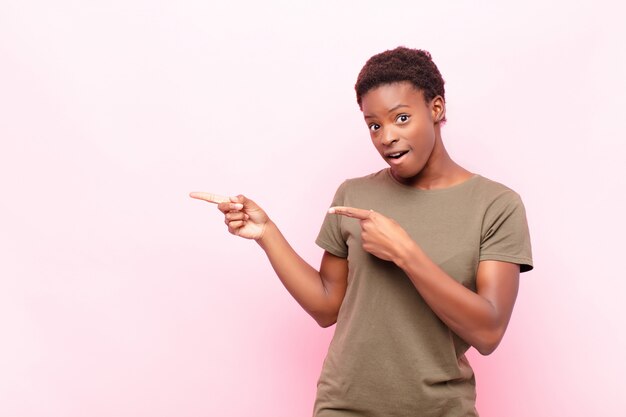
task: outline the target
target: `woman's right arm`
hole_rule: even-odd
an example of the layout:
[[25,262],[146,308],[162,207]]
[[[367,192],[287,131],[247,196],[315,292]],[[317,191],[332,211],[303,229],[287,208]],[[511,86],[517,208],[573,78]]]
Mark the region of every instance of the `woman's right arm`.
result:
[[338,313],[346,291],[348,270],[347,260],[336,256],[326,251],[323,255],[319,272],[311,266],[297,254],[273,222],[269,221],[264,234],[257,241],[266,254],[275,272],[288,291],[296,300],[316,321],[322,327],[332,326],[336,321]]
[[203,193],[191,193],[192,197],[211,202],[218,203],[218,209],[224,213],[229,232],[235,235],[249,239],[254,239],[265,252],[275,272],[288,291],[296,300],[316,321],[321,327],[328,327],[336,322],[339,309],[345,295],[347,285],[348,265],[347,260],[336,256],[326,251],[323,255],[319,272],[312,267],[296,253],[275,224],[255,202],[241,195],[234,197],[230,197],[230,201],[215,201],[214,195]]

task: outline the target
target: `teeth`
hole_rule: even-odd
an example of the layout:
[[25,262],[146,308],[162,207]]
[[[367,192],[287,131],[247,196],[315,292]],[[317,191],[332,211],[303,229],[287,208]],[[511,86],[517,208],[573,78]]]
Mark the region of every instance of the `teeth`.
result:
[[407,152],[396,152],[398,153],[389,154],[388,157],[395,158],[397,158],[401,156]]

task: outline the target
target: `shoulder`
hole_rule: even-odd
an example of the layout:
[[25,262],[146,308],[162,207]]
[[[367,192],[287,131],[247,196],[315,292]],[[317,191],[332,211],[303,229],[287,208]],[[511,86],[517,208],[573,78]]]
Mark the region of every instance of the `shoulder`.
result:
[[503,224],[508,223],[525,230],[527,229],[526,211],[520,195],[510,188],[498,182],[480,176],[475,188],[475,195],[479,204],[483,220],[483,231],[487,233],[486,237],[492,232]]
[[377,186],[384,186],[387,182],[387,174],[385,169],[380,170],[380,171],[363,176],[346,179],[340,184],[337,191],[338,193],[359,192],[369,190]]
[[482,176],[477,174],[476,181],[473,182],[472,194],[488,205],[495,204],[522,204],[521,198],[518,193],[509,187],[501,183]]
[[387,169],[382,169],[376,172],[365,175],[364,176],[347,179],[343,182],[345,183],[354,186],[370,185],[376,183],[384,182],[386,178],[387,174]]
[[483,206],[481,229],[480,252],[481,250],[480,260],[495,260],[520,264],[520,271],[525,272],[533,269],[532,252],[528,225],[525,207],[518,193],[503,184],[481,177],[480,184],[477,188],[477,194],[482,196]]
[[384,183],[385,174],[383,169],[381,171],[360,177],[346,179],[340,184],[336,190],[332,201],[332,205],[345,205],[349,202],[354,203],[355,198],[358,199],[366,195],[375,193],[376,185]]
[[375,189],[380,187],[384,187],[385,185],[387,175],[384,169],[361,177],[349,178],[345,180],[340,184],[335,193],[335,198],[342,198],[349,195],[361,195],[365,192],[370,192]]

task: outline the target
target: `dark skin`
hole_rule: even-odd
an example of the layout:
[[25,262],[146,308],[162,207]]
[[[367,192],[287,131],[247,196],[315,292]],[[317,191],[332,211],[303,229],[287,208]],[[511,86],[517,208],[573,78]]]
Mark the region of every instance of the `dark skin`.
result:
[[[518,290],[520,265],[498,261],[481,261],[478,268],[475,292],[463,286],[435,264],[396,221],[366,208],[334,207],[329,212],[359,219],[361,223],[363,249],[373,255],[396,264],[403,269],[417,290],[435,313],[450,329],[484,355],[491,354],[500,343],[510,319]],[[427,103],[422,93],[407,82],[380,85],[362,96],[362,110],[375,148],[389,164],[394,178],[405,185],[425,190],[446,188],[468,180],[473,174],[456,164],[447,153],[441,137],[441,121],[445,114],[445,102],[439,95]],[[228,198],[204,193],[191,193],[192,197],[215,203],[223,214],[230,233],[246,238],[256,240],[266,253],[275,271],[289,292],[321,326],[326,327],[335,323],[347,288],[348,262],[325,251],[318,271],[305,262],[291,247],[275,224],[257,204],[242,195]]]

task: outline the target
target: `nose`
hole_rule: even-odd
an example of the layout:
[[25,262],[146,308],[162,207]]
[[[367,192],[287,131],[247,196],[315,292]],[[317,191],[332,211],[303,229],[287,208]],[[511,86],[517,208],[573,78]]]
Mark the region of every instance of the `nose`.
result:
[[396,133],[391,129],[387,129],[383,132],[382,143],[383,145],[388,146],[398,141],[398,137]]

